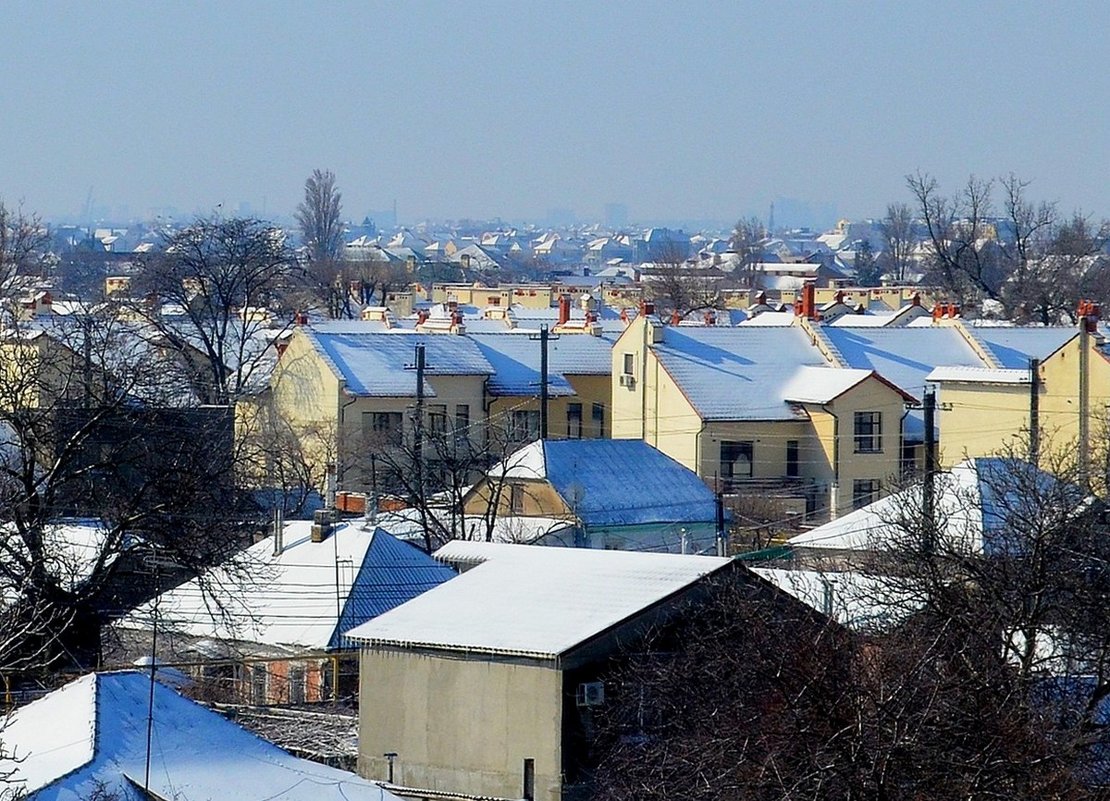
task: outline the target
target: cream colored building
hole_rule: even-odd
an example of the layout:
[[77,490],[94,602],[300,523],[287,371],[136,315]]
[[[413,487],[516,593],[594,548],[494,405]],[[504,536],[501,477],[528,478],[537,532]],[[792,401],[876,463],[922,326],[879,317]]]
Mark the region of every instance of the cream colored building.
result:
[[916,399],[870,369],[833,368],[802,326],[775,328],[742,327],[732,328],[666,326],[642,314],[616,342],[613,349],[614,437],[641,438],[691,469],[705,480],[729,493],[779,493],[806,498],[809,514],[831,511],[834,515],[873,500],[900,475],[903,456],[903,425],[907,405]]
[[529,796],[524,767],[529,759],[534,770],[533,798],[546,801],[580,798],[590,779],[590,720],[605,705],[607,688],[601,679],[610,660],[620,658],[627,644],[667,621],[699,592],[710,577],[745,568],[725,558],[453,541],[435,555],[464,571],[460,576],[348,633],[361,643],[359,772],[368,779],[386,779],[390,770],[386,754],[394,754],[394,781],[413,797],[516,799]]

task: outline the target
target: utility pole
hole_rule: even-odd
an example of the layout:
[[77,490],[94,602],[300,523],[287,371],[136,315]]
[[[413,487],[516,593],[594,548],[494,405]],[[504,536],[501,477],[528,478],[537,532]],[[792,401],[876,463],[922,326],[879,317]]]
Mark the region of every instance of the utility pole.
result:
[[414,454],[418,476],[418,486],[422,497],[423,489],[423,435],[424,413],[424,380],[426,368],[425,353],[425,346],[418,343],[415,347],[416,393],[415,411],[413,428],[414,438]]
[[1097,325],[1097,317],[1092,317],[1093,304],[1086,302],[1080,304],[1081,315],[1079,320],[1080,332],[1078,368],[1079,372],[1078,381],[1078,440],[1079,482],[1084,491],[1089,490],[1090,480],[1089,410],[1090,404],[1089,372],[1090,348],[1090,334]]
[[1029,361],[1030,383],[1030,390],[1029,411],[1030,415],[1029,436],[1030,440],[1029,447],[1029,460],[1035,466],[1039,463],[1039,406],[1040,378],[1039,374],[1040,360],[1032,357]]
[[549,433],[548,351],[549,335],[548,325],[544,324],[540,328],[539,338],[541,349],[540,372],[540,436],[542,440],[547,440]]
[[725,522],[723,493],[718,490],[715,494],[716,526],[717,538],[717,555],[722,557],[727,555],[727,533],[725,527]]
[[934,545],[934,538],[936,534],[935,495],[936,451],[935,428],[935,410],[936,400],[934,387],[926,386],[924,394],[924,451],[923,510],[923,522],[926,528],[925,548],[931,553]]
[[549,344],[553,339],[558,339],[558,335],[551,335],[547,324],[542,324],[538,334],[529,338],[540,341],[540,393],[539,397],[540,407],[540,438],[545,441],[549,435]]

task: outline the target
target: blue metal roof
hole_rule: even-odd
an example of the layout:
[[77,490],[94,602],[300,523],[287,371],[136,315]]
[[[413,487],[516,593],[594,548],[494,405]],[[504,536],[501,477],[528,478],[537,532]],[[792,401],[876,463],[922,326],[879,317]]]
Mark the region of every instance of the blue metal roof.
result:
[[374,532],[328,648],[357,648],[357,643],[350,641],[342,634],[412,599],[454,577],[456,571],[434,559],[415,546],[394,537],[379,527]]
[[[490,391],[496,395],[521,396],[530,397],[539,395],[541,344],[533,337],[518,333],[468,334],[494,370],[489,383]],[[549,343],[549,390],[552,396],[569,396],[575,393],[564,375],[608,375],[611,371],[611,342],[585,334],[572,334],[560,337],[553,337]]]
[[575,440],[547,441],[543,442],[546,478],[586,526],[613,526],[658,523],[689,523],[715,521],[716,511],[714,494],[695,473],[641,440]]
[[1077,335],[1080,331],[1071,327],[1025,327],[1003,326],[973,326],[969,329],[989,349],[1003,369],[1026,369],[1031,358],[1045,359]]

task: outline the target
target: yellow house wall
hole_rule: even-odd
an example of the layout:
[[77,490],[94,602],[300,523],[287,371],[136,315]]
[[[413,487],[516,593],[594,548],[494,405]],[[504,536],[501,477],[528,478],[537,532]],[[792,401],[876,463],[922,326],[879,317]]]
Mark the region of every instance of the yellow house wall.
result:
[[786,441],[793,440],[799,441],[799,467],[801,477],[812,477],[807,470],[810,461],[806,458],[807,447],[814,439],[812,426],[806,420],[789,421],[709,422],[700,437],[699,462],[697,469],[699,475],[708,480],[720,475],[720,444],[727,441],[753,442],[753,479],[783,478],[786,474]]
[[[490,506],[498,484],[501,484],[501,493],[497,500],[497,516],[552,517],[560,517],[571,518],[570,510],[549,482],[541,480],[500,479],[496,476],[492,479],[483,479],[468,495],[463,504],[464,513],[468,515],[483,515]],[[511,494],[509,486],[513,484],[521,485],[523,490],[522,498],[523,504],[521,511],[513,512],[511,508]]]
[[1026,385],[994,385],[953,383],[945,382],[938,393],[940,438],[938,452],[939,465],[946,469],[965,459],[999,454],[1016,441],[1021,431],[1029,427],[1030,386]]
[[389,771],[382,753],[398,753],[393,781],[406,786],[505,798],[521,797],[523,759],[535,759],[536,799],[559,801],[561,792],[562,673],[546,667],[462,659],[364,648],[360,661],[360,710],[359,773],[369,779],[385,780]]

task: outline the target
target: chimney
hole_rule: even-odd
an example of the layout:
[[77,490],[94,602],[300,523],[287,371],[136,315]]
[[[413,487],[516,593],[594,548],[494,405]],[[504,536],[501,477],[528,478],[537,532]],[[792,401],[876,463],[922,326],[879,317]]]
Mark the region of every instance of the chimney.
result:
[[845,294],[843,290],[838,290],[835,294],[835,303],[844,303],[845,298]]
[[315,510],[311,529],[310,538],[313,543],[323,543],[333,531],[333,512],[331,508]]
[[417,312],[417,327],[421,326],[429,319],[429,314],[427,310],[422,309]]
[[571,302],[570,297],[564,294],[559,296],[558,305],[559,313],[557,326],[565,325],[570,320],[571,312]]
[[811,320],[817,319],[815,296],[815,284],[811,282],[806,282],[803,287],[803,312],[806,317]]
[[652,302],[642,302],[641,308],[643,314],[647,316],[651,316],[655,314],[655,304]]
[[622,308],[619,317],[622,323],[627,326],[629,322],[629,317],[627,308]]
[[953,319],[960,316],[960,305],[953,303],[948,305],[948,317]]
[[932,316],[934,320],[938,320],[944,316],[946,311],[946,305],[938,303],[934,307],[932,312]]
[[682,317],[676,308],[672,313],[670,319],[671,325],[678,325],[682,321]]
[[919,292],[915,292],[911,299],[911,305],[917,307],[921,307],[921,296]]
[[706,326],[716,326],[716,316],[715,312],[711,311],[706,311],[704,315],[704,321]]
[[1080,327],[1088,333],[1096,333],[1101,315],[1101,305],[1089,300],[1081,300],[1078,306],[1077,313]]
[[298,326],[303,326],[308,324],[308,315],[302,312],[297,312],[294,318],[294,324]]
[[279,507],[274,511],[273,536],[273,555],[277,556],[281,554],[283,550],[283,539],[284,523],[283,510]]
[[275,343],[275,349],[277,353],[279,361],[287,349],[289,344],[287,340],[280,340]]
[[756,294],[755,300],[757,305],[767,305],[767,296],[765,291],[761,290]]

